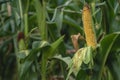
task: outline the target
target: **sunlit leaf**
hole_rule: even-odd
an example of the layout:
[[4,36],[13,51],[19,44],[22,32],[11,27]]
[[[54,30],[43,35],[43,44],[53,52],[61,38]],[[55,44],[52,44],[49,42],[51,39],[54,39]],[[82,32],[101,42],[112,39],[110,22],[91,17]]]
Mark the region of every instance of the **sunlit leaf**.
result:
[[93,55],[92,47],[86,47],[86,51],[85,56],[83,61],[86,65],[87,64],[92,60],[92,53]]
[[47,46],[51,46],[50,45],[47,41],[34,41],[32,45],[32,47],[33,49],[38,48],[42,48]]
[[21,50],[21,51],[17,53],[17,57],[20,59],[24,59],[27,55],[28,56],[30,51],[28,50]]

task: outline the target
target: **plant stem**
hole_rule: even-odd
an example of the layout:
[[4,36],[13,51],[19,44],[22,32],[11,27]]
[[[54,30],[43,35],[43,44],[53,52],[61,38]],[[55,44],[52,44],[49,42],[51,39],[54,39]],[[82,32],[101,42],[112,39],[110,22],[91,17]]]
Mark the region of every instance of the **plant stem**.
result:
[[42,80],[46,80],[46,68],[47,60],[45,56],[45,55],[46,54],[42,55],[42,64],[41,71],[42,69],[41,77],[42,75]]
[[42,3],[39,2],[39,0],[35,0],[35,5],[37,16],[38,25],[40,32],[40,33],[42,40],[47,40],[47,33],[46,20],[46,4],[44,0],[42,0]]
[[28,34],[28,12],[29,4],[29,0],[27,0],[26,7],[24,14],[24,33],[26,37]]
[[21,32],[23,29],[23,13],[21,0],[18,0],[19,10],[21,22]]
[[[35,0],[35,7],[37,15],[37,17],[38,25],[40,33],[42,40],[47,40],[47,33],[46,20],[46,4],[44,0],[38,1],[40,0]],[[41,77],[42,75],[42,80],[46,80],[46,70],[47,66],[46,68],[47,63],[47,59],[46,54],[48,54],[44,51],[43,50],[42,61],[41,68],[42,72]]]

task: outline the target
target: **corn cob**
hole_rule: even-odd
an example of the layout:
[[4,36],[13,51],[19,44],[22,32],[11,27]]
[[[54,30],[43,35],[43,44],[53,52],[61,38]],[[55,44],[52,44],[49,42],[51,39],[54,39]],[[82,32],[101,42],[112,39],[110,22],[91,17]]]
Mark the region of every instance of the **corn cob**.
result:
[[83,8],[82,18],[84,29],[86,39],[87,45],[87,46],[91,46],[94,50],[95,49],[97,44],[94,30],[92,23],[92,18],[89,6],[87,5],[86,4]]

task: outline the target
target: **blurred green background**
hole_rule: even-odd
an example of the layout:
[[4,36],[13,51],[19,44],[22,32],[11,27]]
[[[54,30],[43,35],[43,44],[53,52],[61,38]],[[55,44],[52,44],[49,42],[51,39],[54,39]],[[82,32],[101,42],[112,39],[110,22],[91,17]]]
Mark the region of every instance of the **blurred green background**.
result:
[[[75,49],[74,48],[72,43],[71,36],[79,33],[85,37],[84,32],[82,20],[82,11],[83,7],[86,3],[90,5],[91,12],[97,39],[98,41],[98,47],[95,52],[96,54],[93,59],[94,65],[90,70],[87,65],[88,64],[83,64],[81,69],[77,75],[71,74],[68,80],[120,80],[120,42],[119,44],[120,36],[120,0],[0,0],[0,80],[66,80],[67,75],[69,71],[68,67],[69,67],[72,62],[72,58],[75,52],[69,52]],[[86,43],[87,42],[79,40],[79,48],[85,47]]]

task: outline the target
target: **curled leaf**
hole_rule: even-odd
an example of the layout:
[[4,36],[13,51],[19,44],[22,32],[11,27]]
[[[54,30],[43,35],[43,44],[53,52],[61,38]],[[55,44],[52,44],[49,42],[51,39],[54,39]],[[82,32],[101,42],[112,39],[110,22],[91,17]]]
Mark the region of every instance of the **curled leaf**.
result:
[[81,68],[82,63],[84,62],[86,64],[90,63],[92,60],[92,47],[85,47],[83,48],[82,48],[77,51],[72,59],[72,60],[69,72],[67,76],[67,79],[65,80],[68,80],[69,77],[72,72],[76,75],[77,75]]
[[91,61],[92,57],[92,47],[86,47],[86,51],[85,56],[83,60],[84,63],[87,64]]

